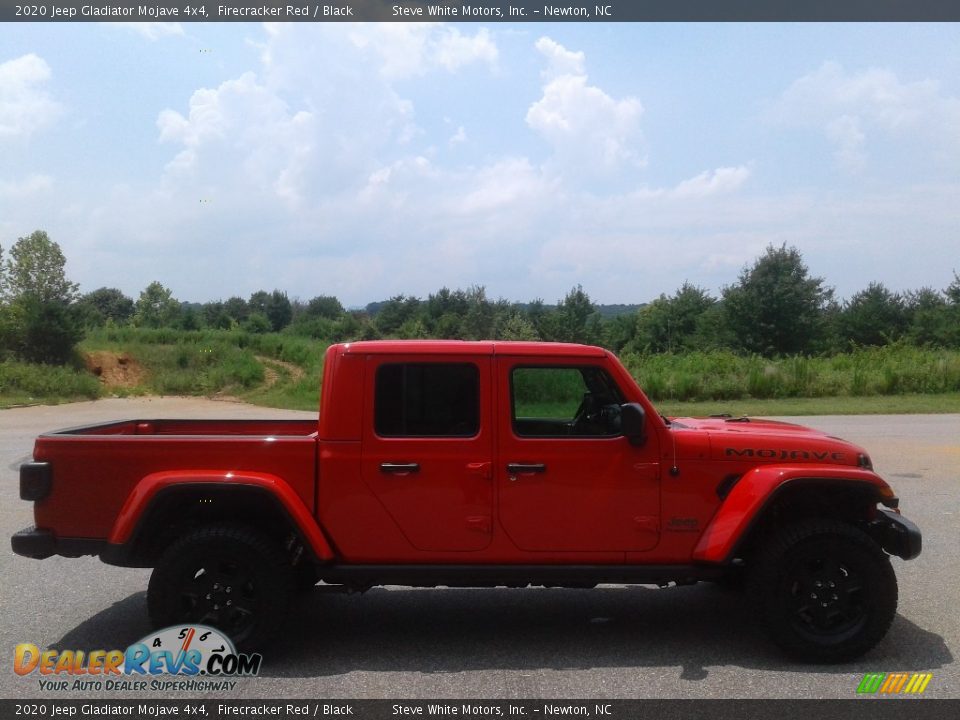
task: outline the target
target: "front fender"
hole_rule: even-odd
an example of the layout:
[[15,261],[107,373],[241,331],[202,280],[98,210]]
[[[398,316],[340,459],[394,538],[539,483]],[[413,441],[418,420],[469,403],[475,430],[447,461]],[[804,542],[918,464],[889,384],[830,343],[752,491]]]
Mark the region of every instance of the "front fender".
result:
[[745,473],[732,489],[701,536],[693,552],[693,559],[698,562],[715,563],[724,563],[730,560],[738,542],[742,539],[768,502],[786,487],[795,487],[799,482],[852,484],[863,486],[876,493],[878,501],[887,498],[893,498],[893,494],[888,484],[874,472],[862,468],[838,466],[805,464],[791,466],[773,465],[761,466]]
[[282,478],[265,472],[201,471],[168,471],[155,473],[145,476],[133,489],[119,512],[108,539],[110,545],[118,546],[127,543],[152,502],[160,492],[180,486],[193,486],[207,484],[222,486],[231,484],[256,488],[267,493],[278,502],[298,529],[302,538],[310,547],[318,560],[327,561],[334,559],[333,550],[310,512],[298,495]]

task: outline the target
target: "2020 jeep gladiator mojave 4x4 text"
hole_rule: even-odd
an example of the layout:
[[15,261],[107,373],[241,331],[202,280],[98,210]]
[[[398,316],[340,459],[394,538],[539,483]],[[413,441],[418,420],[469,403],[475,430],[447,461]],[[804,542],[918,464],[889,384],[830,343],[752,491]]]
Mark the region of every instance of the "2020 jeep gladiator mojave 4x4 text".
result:
[[771,639],[791,655],[813,661],[842,661],[861,655],[883,638],[896,612],[898,590],[889,555],[910,559],[921,552],[921,532],[898,512],[898,500],[860,447],[800,426],[743,418],[662,418],[615,356],[601,348],[568,344],[437,341],[383,341],[331,345],[326,354],[319,419],[279,421],[130,420],[52,432],[37,439],[33,458],[20,469],[20,495],[34,504],[35,525],[12,536],[13,551],[27,557],[96,555],[113,565],[154,568],[147,593],[150,617],[158,627],[193,621],[215,626],[246,647],[261,645],[280,631],[294,589],[322,582],[359,590],[386,584],[417,586],[593,586],[600,583],[685,584],[703,580],[742,580]]

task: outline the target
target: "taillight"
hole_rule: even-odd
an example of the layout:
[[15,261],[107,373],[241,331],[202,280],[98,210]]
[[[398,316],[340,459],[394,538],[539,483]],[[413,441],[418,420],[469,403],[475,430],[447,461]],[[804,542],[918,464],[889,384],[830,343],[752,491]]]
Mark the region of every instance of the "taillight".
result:
[[28,462],[20,465],[20,496],[22,500],[37,501],[44,499],[49,494],[52,487],[52,466],[46,462]]

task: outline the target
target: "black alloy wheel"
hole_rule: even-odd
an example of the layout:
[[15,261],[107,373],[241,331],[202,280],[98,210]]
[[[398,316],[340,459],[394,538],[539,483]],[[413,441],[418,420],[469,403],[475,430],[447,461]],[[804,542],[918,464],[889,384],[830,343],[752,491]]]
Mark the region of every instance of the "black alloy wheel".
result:
[[182,623],[193,623],[213,626],[230,637],[238,647],[254,648],[264,645],[277,634],[285,618],[293,587],[293,572],[288,560],[278,545],[255,529],[236,525],[214,525],[193,530],[172,544],[163,555],[154,570],[148,588],[148,608],[152,622],[157,628]]
[[771,539],[759,553],[749,577],[748,592],[757,604],[760,617],[774,642],[791,655],[804,661],[829,663],[849,661],[865,653],[880,641],[886,633],[896,613],[898,591],[896,579],[888,557],[870,537],[856,527],[834,520],[808,520],[787,527]]

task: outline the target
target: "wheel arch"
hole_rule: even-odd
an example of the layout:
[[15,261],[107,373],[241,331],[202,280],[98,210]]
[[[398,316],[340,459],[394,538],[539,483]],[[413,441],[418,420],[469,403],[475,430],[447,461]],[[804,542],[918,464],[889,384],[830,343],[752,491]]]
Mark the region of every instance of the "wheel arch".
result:
[[749,471],[735,484],[701,536],[693,552],[694,561],[727,564],[747,553],[770,526],[807,517],[820,517],[841,520],[851,524],[868,523],[875,513],[877,502],[895,507],[897,501],[887,483],[873,472],[856,468],[838,468],[827,466],[823,468],[766,466]]
[[144,478],[128,498],[115,523],[101,557],[104,562],[122,566],[150,567],[169,545],[188,530],[204,525],[225,522],[247,525],[258,529],[282,544],[298,542],[306,556],[316,562],[327,562],[335,557],[332,548],[307,507],[287,483],[273,475],[232,473],[195,474],[159,473]]

